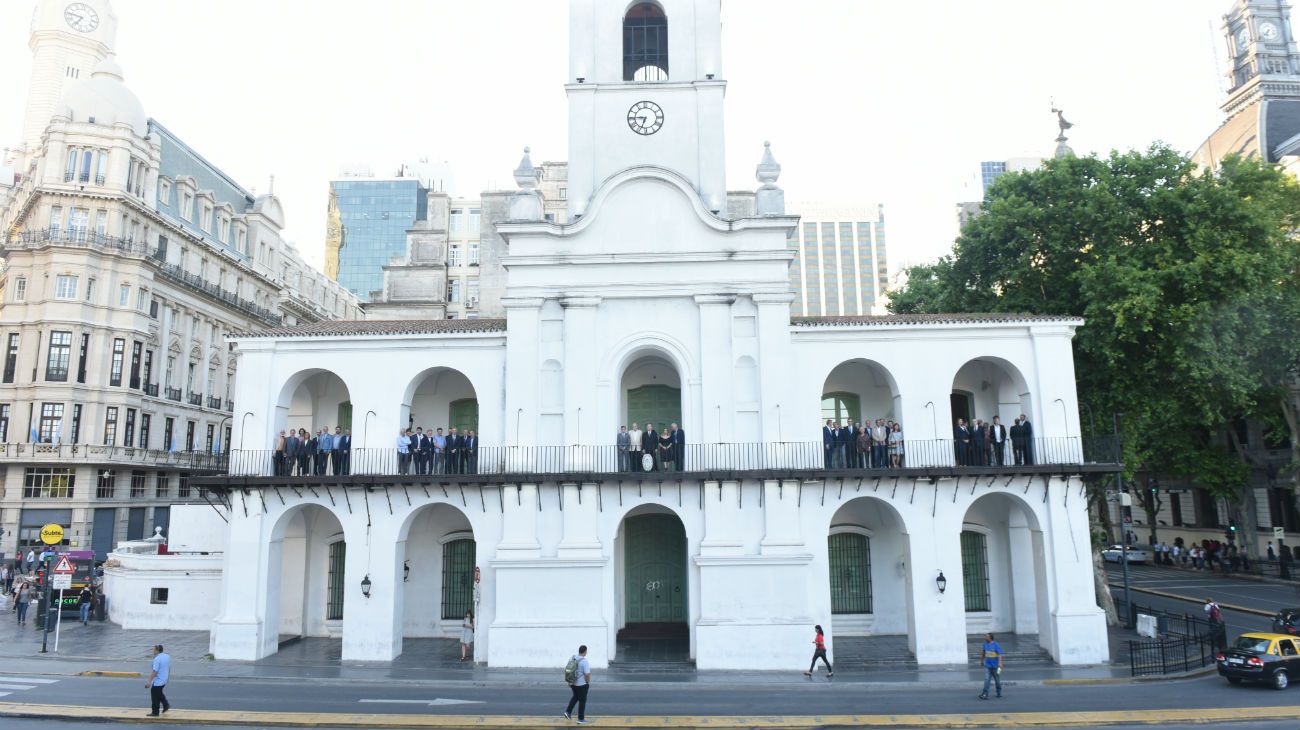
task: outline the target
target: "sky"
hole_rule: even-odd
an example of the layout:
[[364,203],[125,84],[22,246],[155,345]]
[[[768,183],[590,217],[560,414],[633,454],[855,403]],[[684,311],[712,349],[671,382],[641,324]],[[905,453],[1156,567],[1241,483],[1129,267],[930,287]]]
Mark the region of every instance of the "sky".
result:
[[[788,200],[883,204],[893,268],[948,254],[956,231],[955,203],[980,197],[975,179],[980,161],[1051,154],[1057,132],[1053,100],[1071,122],[1070,144],[1078,154],[1144,148],[1159,140],[1191,153],[1220,122],[1225,44],[1218,26],[1234,0],[748,0],[724,0],[722,77],[729,81],[725,122],[728,189],[753,189],[764,140],[771,140]],[[112,0],[119,22],[117,53],[129,87],[141,98],[147,112],[246,187],[265,193],[272,179],[286,210],[286,235],[313,265],[321,266],[328,184],[345,165],[367,164],[377,173],[392,173],[401,163],[427,159],[453,170],[452,195],[473,196],[485,188],[513,188],[512,172],[527,144],[535,162],[566,159],[567,3],[562,0]],[[0,99],[25,100],[30,70],[29,26],[34,0],[0,0]],[[0,146],[21,142],[22,103],[0,104]]]

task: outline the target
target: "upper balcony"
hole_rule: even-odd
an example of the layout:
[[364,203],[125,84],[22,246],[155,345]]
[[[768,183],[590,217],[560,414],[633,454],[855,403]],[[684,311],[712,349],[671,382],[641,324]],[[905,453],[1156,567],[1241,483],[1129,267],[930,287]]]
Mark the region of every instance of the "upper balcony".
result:
[[1025,474],[1062,475],[1110,474],[1122,468],[1114,437],[1091,439],[1061,437],[1024,439],[978,453],[950,439],[910,441],[891,451],[887,447],[877,455],[836,450],[817,442],[687,444],[682,448],[639,456],[612,445],[587,446],[489,447],[445,453],[399,453],[396,448],[353,449],[347,452],[281,454],[271,450],[233,450],[229,456],[227,476],[248,478],[269,483],[373,481],[375,477],[396,477],[398,482],[415,480],[424,482],[629,479],[663,481],[687,478],[835,478],[992,476]]
[[227,469],[227,455],[196,451],[173,451],[117,446],[82,444],[17,443],[0,443],[0,464],[44,464],[64,466],[91,465],[110,465],[191,470],[206,473],[219,473]]
[[50,229],[20,232],[15,238],[3,243],[5,251],[20,250],[35,250],[51,245],[67,246],[143,256],[148,254],[147,248],[143,242],[98,233],[86,228]]

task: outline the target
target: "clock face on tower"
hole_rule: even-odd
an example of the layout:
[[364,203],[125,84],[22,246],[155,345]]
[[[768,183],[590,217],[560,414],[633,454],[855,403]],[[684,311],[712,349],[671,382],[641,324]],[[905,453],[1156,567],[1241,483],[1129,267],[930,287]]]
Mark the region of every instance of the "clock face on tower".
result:
[[72,3],[65,8],[64,17],[68,25],[79,32],[86,33],[92,32],[98,27],[99,17],[96,11],[85,3]]
[[1243,28],[1238,34],[1236,40],[1238,50],[1242,50],[1246,49],[1250,42],[1249,31]]
[[1264,22],[1259,27],[1259,33],[1261,38],[1265,40],[1275,40],[1278,36],[1278,28],[1272,23]]
[[642,135],[653,135],[662,128],[664,120],[663,110],[656,104],[650,101],[640,101],[633,105],[629,110],[627,117],[628,125],[633,132]]

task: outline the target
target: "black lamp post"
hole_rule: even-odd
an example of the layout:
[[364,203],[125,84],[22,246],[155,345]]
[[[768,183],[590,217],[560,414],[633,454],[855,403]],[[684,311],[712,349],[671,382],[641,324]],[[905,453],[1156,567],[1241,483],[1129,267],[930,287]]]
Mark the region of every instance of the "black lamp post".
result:
[[947,585],[947,580],[942,571],[940,571],[938,576],[935,581],[937,589],[941,594],[945,593]]
[[361,590],[364,597],[369,598],[370,596],[372,584],[368,574],[363,579],[361,583]]

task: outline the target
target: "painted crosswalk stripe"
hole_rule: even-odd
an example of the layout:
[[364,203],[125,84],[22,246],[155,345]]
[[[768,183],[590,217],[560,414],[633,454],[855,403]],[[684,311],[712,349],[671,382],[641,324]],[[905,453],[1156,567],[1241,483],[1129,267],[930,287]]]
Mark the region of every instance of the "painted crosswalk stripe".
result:
[[52,684],[58,682],[58,679],[37,678],[5,675],[0,674],[0,682],[20,682],[30,684]]
[[18,684],[10,684],[0,683],[0,690],[27,690],[34,689],[36,685]]
[[7,696],[12,693],[8,692],[0,692],[0,697]]

